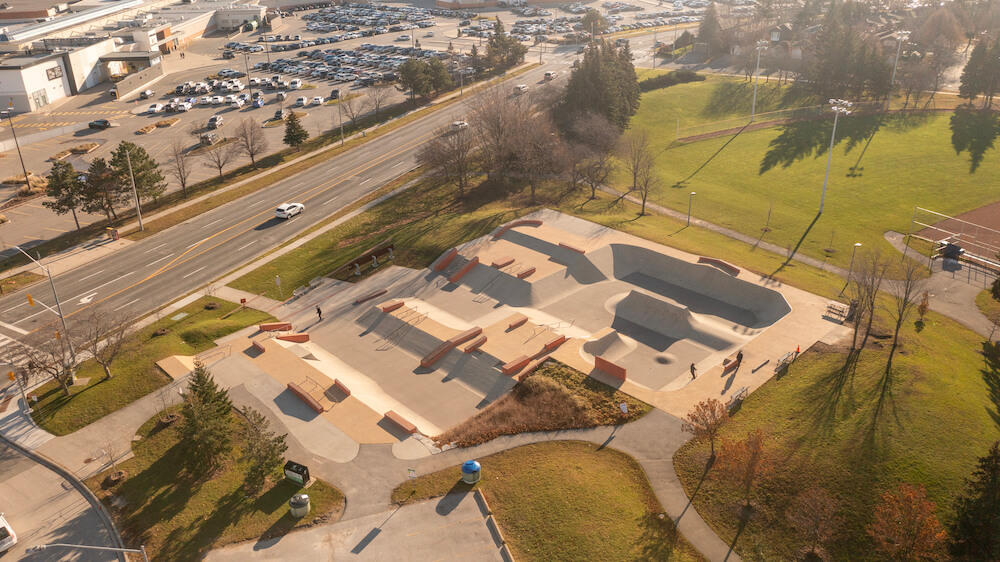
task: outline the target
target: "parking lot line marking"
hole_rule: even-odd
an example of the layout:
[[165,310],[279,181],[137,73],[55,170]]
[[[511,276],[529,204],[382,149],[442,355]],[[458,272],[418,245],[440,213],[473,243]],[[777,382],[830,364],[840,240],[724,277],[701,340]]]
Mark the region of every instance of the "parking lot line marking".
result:
[[204,266],[188,274],[183,276],[183,278],[187,278],[197,273],[206,268],[208,267],[206,266]]
[[69,232],[68,230],[53,228],[49,227],[45,227],[44,229],[64,233]]
[[17,211],[10,209],[9,208],[6,212],[23,215],[26,216],[30,216],[30,214]]

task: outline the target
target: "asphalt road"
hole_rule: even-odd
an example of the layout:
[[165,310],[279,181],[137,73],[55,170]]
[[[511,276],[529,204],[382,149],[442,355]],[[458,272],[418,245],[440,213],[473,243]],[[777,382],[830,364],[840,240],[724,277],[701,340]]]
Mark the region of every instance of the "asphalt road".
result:
[[[459,103],[429,115],[263,190],[203,214],[175,227],[58,276],[55,283],[65,316],[70,317],[84,309],[100,303],[103,308],[112,310],[128,308],[138,312],[145,312],[193,291],[301,232],[414,167],[417,148],[433,136],[437,129],[465,115],[465,104]],[[18,338],[42,328],[54,330],[58,315],[39,304],[56,308],[49,288],[39,284],[32,292],[37,304],[30,307],[23,293],[0,298],[0,336]],[[566,62],[576,58],[575,52],[567,50],[563,55],[550,56],[546,63],[515,79],[517,83],[540,84],[545,70],[567,69]],[[274,209],[283,202],[299,202],[306,206],[305,212],[287,221],[274,219]],[[0,338],[0,347],[8,340]]]
[[100,518],[84,497],[57,474],[5,446],[0,445],[0,507],[17,535],[19,541],[3,557],[3,561],[20,560],[73,560],[102,561],[117,560],[114,554],[90,551],[74,551],[61,548],[26,554],[25,549],[36,545],[57,543],[99,546],[114,546]]

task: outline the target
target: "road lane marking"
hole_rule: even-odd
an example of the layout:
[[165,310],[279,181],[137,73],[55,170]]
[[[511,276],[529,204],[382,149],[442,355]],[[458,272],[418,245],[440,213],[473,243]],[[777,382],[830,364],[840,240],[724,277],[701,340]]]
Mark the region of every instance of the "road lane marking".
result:
[[207,268],[207,266],[203,266],[203,267],[191,272],[191,273],[188,274],[183,276],[182,278],[187,278]]
[[116,311],[120,310],[129,306],[140,300],[141,299],[137,298],[127,303],[114,309]]
[[167,255],[148,264],[147,265],[146,267],[151,266],[170,257],[174,255],[174,253],[171,253]]
[[21,302],[23,303],[14,306],[3,311],[4,314],[13,310],[19,308],[28,304],[27,302]]
[[393,169],[402,165],[406,163],[406,161],[404,160],[390,167],[390,169]]
[[15,325],[21,322],[22,322],[39,315],[40,314],[47,311],[48,310],[44,309],[36,313],[23,318],[13,323]]
[[253,207],[260,204],[264,203],[263,199],[262,201],[258,201],[247,206],[248,208]]
[[123,275],[96,287],[91,288],[73,297],[68,300],[72,301],[84,296],[87,292],[94,291],[117,281],[134,273],[134,271]]
[[222,220],[222,218],[218,218],[220,219],[216,219],[216,220],[202,226],[202,228],[204,228],[212,225]]
[[235,251],[238,251],[242,250],[256,243],[256,241],[252,241],[242,246]]
[[212,236],[205,238],[188,246],[187,249],[189,250],[193,247],[198,245],[205,241],[210,239],[211,237]]
[[150,249],[145,252],[143,252],[144,254],[149,253],[153,251],[166,245],[168,243],[164,243]]
[[29,333],[28,331],[10,324],[4,322],[0,322],[0,326],[1,326],[15,332],[19,333],[23,335],[28,335]]
[[372,178],[370,177],[360,182],[359,185],[363,185],[368,182],[371,181]]
[[330,203],[338,199],[339,195],[338,195],[324,202],[323,205]]
[[89,304],[98,293],[94,292],[80,299],[79,302],[81,304]]
[[82,281],[100,274],[104,272],[104,270],[100,270],[100,271],[84,277],[79,280]]

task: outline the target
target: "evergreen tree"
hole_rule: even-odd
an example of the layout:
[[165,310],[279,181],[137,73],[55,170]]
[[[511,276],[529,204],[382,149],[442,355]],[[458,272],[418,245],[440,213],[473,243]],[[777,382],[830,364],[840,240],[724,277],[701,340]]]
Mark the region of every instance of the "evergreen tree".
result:
[[609,27],[609,21],[601,14],[599,10],[593,9],[588,9],[586,13],[581,20],[582,30],[589,33],[593,33],[594,36],[600,35],[603,31]]
[[183,422],[181,429],[182,442],[186,450],[186,456],[191,472],[199,474],[211,473],[232,449],[234,429],[232,414],[232,404],[225,389],[219,389],[210,372],[200,363],[196,363],[195,369],[192,373],[182,410]]
[[81,209],[86,213],[105,213],[109,225],[113,224],[113,219],[118,219],[114,208],[128,202],[131,198],[131,190],[125,190],[123,185],[118,181],[112,169],[104,158],[95,158],[89,166],[81,195]]
[[426,64],[426,71],[431,86],[435,92],[439,93],[453,87],[453,80],[445,65],[441,60],[434,58]]
[[269,427],[269,423],[265,416],[258,411],[248,406],[244,406],[242,412],[247,422],[244,432],[245,441],[242,460],[248,464],[244,481],[244,487],[248,494],[257,495],[266,483],[268,477],[277,472],[282,465],[284,452],[288,449],[285,440],[286,435],[276,435]]
[[48,177],[46,193],[51,200],[43,201],[42,205],[61,215],[71,211],[78,231],[80,226],[77,216],[76,209],[81,207],[84,187],[78,173],[71,164],[57,159],[53,164],[52,169]]
[[[122,141],[112,154],[110,164],[117,181],[130,191],[132,178],[134,176],[136,194],[141,199],[151,199],[155,200],[166,191],[166,181],[159,169],[159,164],[148,154],[144,148],[128,141]],[[129,164],[131,164],[131,175],[129,169]]]
[[1000,89],[1000,40],[991,46],[985,41],[981,41],[976,46],[970,56],[961,76],[961,81],[959,91],[961,97],[969,99],[970,103],[980,95],[984,97],[984,108],[990,107],[994,96]]
[[429,95],[434,87],[427,63],[414,58],[410,58],[399,67],[399,80],[402,85],[411,92],[411,99],[418,97],[423,97]]
[[953,554],[973,560],[1000,560],[1000,442],[995,442],[986,455],[978,460],[978,465],[971,478],[966,480],[964,493],[956,499],[955,507],[956,517],[950,528],[952,540],[951,550]]
[[293,110],[286,120],[285,132],[283,140],[285,144],[298,150],[303,143],[309,138],[309,134],[301,124],[298,117]]
[[567,85],[554,111],[554,115],[561,129],[567,132],[579,116],[591,113],[604,116],[620,131],[625,129],[638,108],[640,93],[637,78],[628,46],[617,47],[606,41],[602,40],[586,50],[581,64],[572,72]]
[[698,29],[698,41],[707,44],[712,55],[720,52],[724,49],[722,29],[715,3],[711,2],[707,8]]
[[503,70],[513,67],[522,61],[527,51],[527,47],[518,40],[508,35],[503,24],[497,16],[494,25],[493,32],[489,37],[486,54],[487,64],[492,68]]

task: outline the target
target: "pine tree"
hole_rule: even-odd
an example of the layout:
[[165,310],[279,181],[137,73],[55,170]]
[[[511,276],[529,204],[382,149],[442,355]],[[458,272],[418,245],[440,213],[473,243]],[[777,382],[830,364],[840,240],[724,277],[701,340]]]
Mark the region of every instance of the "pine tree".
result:
[[244,487],[248,494],[257,495],[266,483],[268,477],[275,473],[281,466],[287,446],[285,439],[286,435],[276,435],[269,427],[269,423],[265,416],[258,411],[248,406],[244,406],[242,412],[247,421],[244,431],[245,442],[242,460],[248,464],[244,481]]
[[715,3],[711,2],[707,8],[698,29],[698,41],[708,45],[710,53],[713,54],[720,52],[722,48],[722,29]]
[[428,95],[433,90],[433,85],[429,70],[428,64],[415,58],[408,58],[399,68],[399,80],[403,87],[410,90],[411,94],[411,99]]
[[[122,141],[112,154],[110,165],[119,184],[127,187],[127,191],[131,189],[132,176],[134,176],[136,194],[141,199],[151,199],[155,200],[166,191],[166,181],[159,169],[159,164],[148,154],[144,148],[128,141]],[[131,163],[131,175],[129,168]]]
[[959,96],[968,99],[970,103],[976,99],[985,89],[984,78],[984,73],[988,51],[987,47],[984,42],[980,42],[974,48],[962,73],[960,80]]
[[447,68],[441,60],[435,58],[428,62],[426,70],[430,84],[434,91],[439,93],[453,87],[453,81]]
[[115,207],[127,203],[131,198],[131,190],[125,190],[123,185],[118,181],[107,161],[102,158],[94,158],[89,166],[81,195],[81,209],[86,213],[105,213],[109,225],[113,224],[113,219],[117,219]]
[[971,478],[966,480],[965,489],[955,502],[955,519],[950,529],[952,537],[952,553],[973,560],[1000,560],[1000,442],[995,442],[986,455],[978,460],[978,465]]
[[638,108],[640,95],[638,82],[628,46],[617,47],[606,41],[602,40],[586,50],[582,62],[572,73],[554,112],[557,121],[562,131],[568,131],[578,117],[590,113],[604,116],[620,131],[625,129]]
[[210,372],[200,363],[196,363],[195,369],[192,373],[182,410],[183,422],[181,429],[182,442],[185,446],[189,470],[197,474],[211,473],[232,449],[234,429],[232,414],[232,404],[225,389],[219,389]]
[[301,124],[298,117],[293,110],[286,120],[285,134],[283,140],[285,144],[298,150],[303,143],[309,138],[309,133]]
[[46,193],[51,200],[41,203],[46,207],[61,215],[71,211],[78,231],[80,230],[80,225],[77,217],[76,210],[81,207],[84,187],[79,177],[79,173],[67,162],[56,160],[48,177]]

